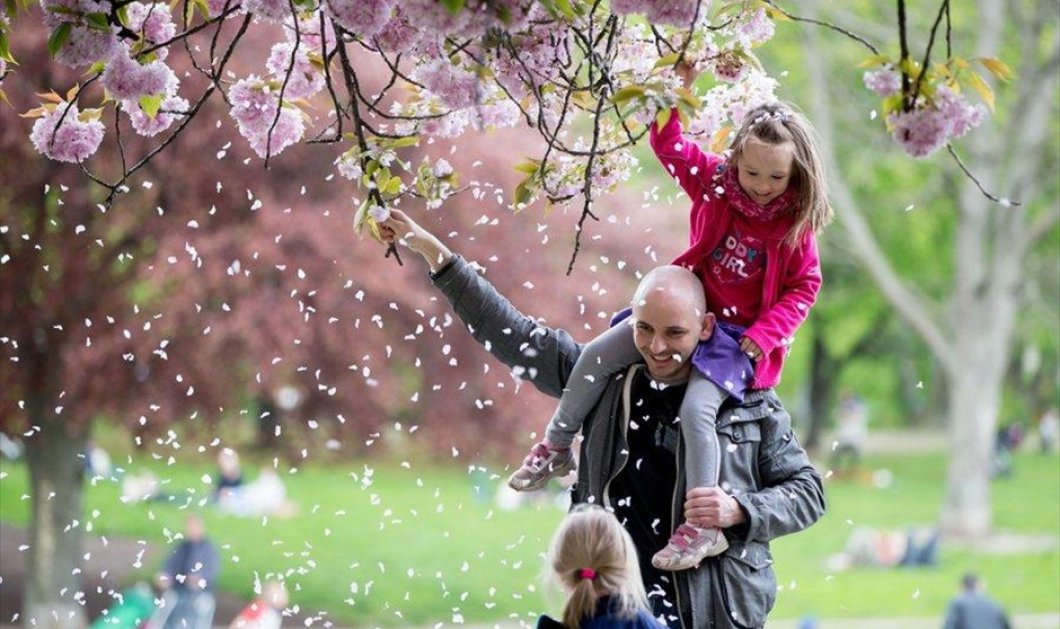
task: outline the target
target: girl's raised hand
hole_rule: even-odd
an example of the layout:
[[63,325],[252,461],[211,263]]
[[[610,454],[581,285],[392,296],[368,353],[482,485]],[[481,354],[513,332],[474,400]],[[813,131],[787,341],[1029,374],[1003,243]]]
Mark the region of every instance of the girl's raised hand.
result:
[[752,340],[745,336],[740,339],[739,343],[741,351],[742,351],[753,361],[759,361],[762,357],[763,353],[760,347]]

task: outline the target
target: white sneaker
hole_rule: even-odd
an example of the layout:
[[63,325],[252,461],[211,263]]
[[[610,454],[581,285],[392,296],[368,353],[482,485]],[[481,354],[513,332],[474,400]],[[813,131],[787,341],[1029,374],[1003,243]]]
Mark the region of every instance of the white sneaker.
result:
[[703,559],[723,553],[729,546],[728,542],[720,528],[701,528],[684,522],[677,529],[669,541],[666,547],[655,554],[652,559],[652,565],[659,570],[670,571],[678,571],[687,569],[697,566]]
[[543,441],[534,445],[518,470],[512,474],[508,480],[508,486],[517,491],[532,491],[544,488],[550,478],[564,476],[577,468],[571,448],[559,449],[552,449]]

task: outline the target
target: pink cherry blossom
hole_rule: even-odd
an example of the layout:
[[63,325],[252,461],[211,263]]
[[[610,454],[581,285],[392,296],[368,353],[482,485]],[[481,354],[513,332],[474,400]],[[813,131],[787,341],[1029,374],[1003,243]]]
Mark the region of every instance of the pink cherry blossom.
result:
[[[252,149],[263,159],[269,154],[276,156],[284,150],[302,139],[305,131],[305,124],[300,111],[284,106],[280,111],[280,115],[271,131],[271,138],[269,138],[269,129],[259,133],[250,135],[244,135],[248,140]],[[271,147],[271,151],[266,150],[266,146]]]
[[[775,32],[775,28],[772,20],[770,20],[764,9],[759,9],[745,22],[738,29],[738,35],[744,45],[748,47],[754,46],[765,42],[772,38]],[[701,7],[701,11],[705,10]]]
[[98,150],[104,135],[104,126],[98,119],[84,122],[79,119],[79,111],[77,105],[64,103],[34,122],[30,138],[37,151],[51,159],[63,162],[77,163],[86,159]]
[[339,26],[355,35],[366,38],[373,36],[380,32],[390,19],[394,0],[324,0],[323,5],[325,13],[335,21]]
[[[694,19],[700,21],[705,17],[710,4],[709,0],[703,0],[699,2],[695,0],[657,0],[648,3],[649,7],[647,17],[651,23],[672,25],[686,28],[691,27]],[[697,18],[697,4],[699,5]]]
[[137,101],[126,101],[122,103],[122,107],[128,114],[133,129],[141,136],[152,137],[168,129],[180,116],[177,112],[187,111],[189,107],[188,101],[178,96],[171,96],[163,100],[159,112],[152,118],[144,112]]
[[241,7],[241,0],[207,0],[209,13],[212,18],[220,15],[227,9],[235,9]]
[[114,54],[120,46],[116,32],[103,32],[83,26],[76,26],[71,29],[69,38],[59,50],[55,57],[57,62],[70,68],[79,69],[89,66],[98,61],[107,59]]
[[112,97],[118,100],[134,100],[146,95],[171,95],[176,92],[178,81],[174,72],[163,61],[154,61],[144,65],[129,57],[128,51],[127,48],[115,54],[108,62],[101,78],[102,85]]
[[910,156],[918,158],[926,157],[937,150],[946,143],[947,139],[948,124],[943,116],[936,110],[932,108],[923,108],[905,112],[897,112],[889,115],[888,120],[893,129],[893,137]]
[[745,60],[732,51],[720,54],[712,60],[711,65],[714,75],[720,80],[732,83],[737,83],[743,80],[747,75],[749,67]]
[[981,123],[985,115],[983,105],[973,106],[964,97],[944,84],[937,89],[932,101],[926,103],[922,98],[918,107],[910,111],[901,111],[890,114],[887,119],[894,138],[910,156],[917,158],[928,157],[952,139],[960,137]]
[[85,16],[94,13],[110,14],[112,4],[107,0],[40,0],[41,7],[44,11],[44,24],[53,29],[63,23],[82,24]]
[[[270,155],[276,155],[302,138],[305,130],[305,124],[300,112],[290,107],[279,107],[278,95],[273,92],[267,84],[254,74],[234,84],[229,93],[229,98],[232,104],[230,115],[236,120],[238,129],[241,135],[248,140],[252,149],[263,159],[267,153],[267,147],[271,147]],[[271,128],[271,141],[267,141]],[[279,118],[277,119],[277,108],[279,108]]]
[[294,44],[288,42],[275,44],[266,63],[266,67],[272,77],[282,84],[290,67],[290,75],[287,79],[284,94],[284,98],[308,98],[319,92],[325,86],[325,78],[322,70],[312,64],[304,47],[300,47],[295,55],[293,67],[291,63],[291,54]]
[[[321,37],[321,14],[318,10],[313,12],[307,17],[299,18],[297,24],[297,36],[300,46],[305,46],[308,50],[319,53],[323,53],[325,41],[328,49],[333,48],[335,41],[334,29],[330,20],[323,20],[324,26],[324,35]],[[287,41],[294,44],[296,37],[296,32],[293,19],[288,16],[284,23],[284,29]]]
[[443,57],[419,67],[416,72],[416,80],[421,83],[444,104],[451,109],[462,109],[473,104],[478,100],[479,86],[479,79],[474,75],[453,65],[447,58]]
[[171,11],[168,5],[162,2],[147,4],[139,2],[133,2],[126,6],[128,21],[126,25],[131,31],[141,32],[146,40],[153,44],[161,43],[173,38],[176,34],[176,26],[173,20]]
[[374,42],[382,52],[398,54],[407,54],[417,50],[421,37],[421,31],[410,24],[405,10],[399,4],[394,7],[392,16],[375,37]]
[[964,97],[947,86],[942,86],[937,89],[935,97],[935,107],[947,122],[949,126],[949,137],[958,138],[963,136],[971,129],[980,125],[986,115],[986,108],[981,104],[972,106]]
[[901,84],[900,75],[892,69],[888,68],[866,71],[863,76],[864,86],[882,96],[888,96],[899,91]]
[[469,10],[463,10],[454,15],[437,0],[404,0],[402,4],[410,23],[417,28],[444,36],[453,34],[461,30],[467,23],[470,18]]
[[253,15],[256,21],[280,23],[291,16],[291,9],[290,0],[242,0],[242,7],[245,12]]

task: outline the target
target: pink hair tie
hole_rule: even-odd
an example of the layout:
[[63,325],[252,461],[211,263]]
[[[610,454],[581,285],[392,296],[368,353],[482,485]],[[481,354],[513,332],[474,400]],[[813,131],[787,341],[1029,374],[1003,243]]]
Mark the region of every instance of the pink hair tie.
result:
[[581,579],[595,580],[597,573],[594,569],[588,568],[584,568],[579,571],[579,575]]

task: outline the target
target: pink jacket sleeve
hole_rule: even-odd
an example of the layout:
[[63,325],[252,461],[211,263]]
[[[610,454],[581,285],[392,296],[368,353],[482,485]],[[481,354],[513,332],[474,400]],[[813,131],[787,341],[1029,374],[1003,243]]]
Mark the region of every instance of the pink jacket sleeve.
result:
[[805,237],[800,247],[793,252],[787,264],[785,276],[782,281],[781,293],[777,301],[759,316],[754,324],[747,329],[745,335],[751,339],[767,354],[791,340],[798,328],[806,320],[811,307],[815,304],[822,282],[822,277],[816,240],[812,233]]
[[680,119],[676,109],[672,109],[669,121],[660,130],[654,121],[651,126],[650,143],[657,157],[669,175],[675,178],[692,202],[694,210],[703,205],[704,195],[710,193],[708,189],[714,169],[721,160],[718,156],[702,151],[695,142],[683,136]]

